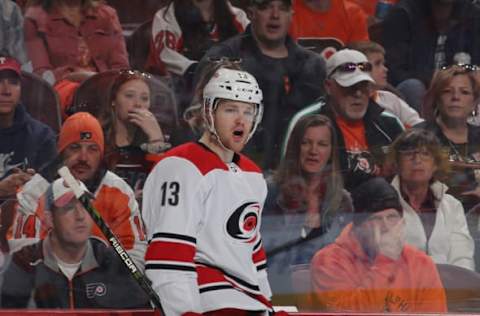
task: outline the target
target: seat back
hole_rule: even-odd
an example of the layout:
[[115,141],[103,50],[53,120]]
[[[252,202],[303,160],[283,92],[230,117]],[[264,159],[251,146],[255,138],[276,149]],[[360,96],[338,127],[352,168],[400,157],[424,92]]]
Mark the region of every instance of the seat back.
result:
[[[94,75],[83,82],[78,88],[74,97],[72,108],[72,113],[83,111],[88,112],[98,118],[106,109],[103,107],[110,106],[108,100],[111,87],[119,71],[112,70]],[[177,128],[179,123],[176,100],[173,92],[170,86],[169,79],[162,77],[153,76],[150,78],[151,96],[151,103],[150,110],[156,117],[165,135],[172,135],[172,132]]]
[[128,37],[126,41],[128,54],[129,54],[129,62],[132,69],[136,69],[138,70],[145,71],[145,67],[149,54],[150,47],[152,39],[152,20],[150,19],[139,26],[134,30],[132,34]]
[[34,118],[46,124],[52,128],[57,135],[59,133],[61,126],[61,116],[58,95],[50,84],[38,75],[22,71],[21,78],[22,89],[21,92],[21,102],[25,107],[28,113]]
[[313,291],[311,275],[310,264],[299,264],[291,267],[291,278],[293,294],[295,298],[295,304],[299,310],[308,310],[312,309],[313,305]]
[[480,274],[476,272],[457,266],[446,264],[437,264],[437,268],[443,285],[444,286],[447,300],[448,310],[450,312],[480,312]]

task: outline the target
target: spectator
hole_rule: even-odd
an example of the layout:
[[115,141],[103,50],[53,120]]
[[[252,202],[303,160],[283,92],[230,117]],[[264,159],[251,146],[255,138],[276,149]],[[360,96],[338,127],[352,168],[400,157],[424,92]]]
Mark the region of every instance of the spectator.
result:
[[24,42],[23,25],[23,18],[21,10],[17,4],[10,0],[5,0],[0,2],[0,56],[14,56],[22,64],[26,64],[28,61]]
[[148,172],[153,168],[153,158],[148,155],[156,155],[165,150],[169,147],[161,128],[154,114],[150,111],[151,101],[151,90],[149,85],[150,75],[135,71],[122,71],[114,81],[111,87],[109,100],[104,109],[101,120],[107,137],[105,159],[110,170],[114,170],[120,176],[126,180],[132,188],[141,188]]
[[[104,160],[104,136],[99,122],[90,114],[83,112],[78,112],[67,119],[64,123],[60,132],[57,149],[63,164],[69,168],[75,178],[83,182],[94,195],[93,205],[98,209],[101,215],[138,266],[143,267],[143,260],[146,244],[139,208],[133,192],[129,185],[115,174],[106,170]],[[45,202],[39,201],[36,209],[29,210],[31,215],[27,216],[18,214],[12,229],[13,234],[9,242],[13,251],[24,245],[46,238],[48,228],[42,224]],[[92,230],[92,235],[105,239],[99,228],[95,225]],[[55,174],[58,167],[54,166]]]
[[205,315],[241,315],[262,314],[273,309],[270,302],[271,293],[267,278],[265,257],[259,232],[259,226],[267,187],[261,171],[255,164],[239,153],[255,131],[262,114],[262,93],[254,77],[248,73],[240,70],[231,63],[212,63],[204,72],[198,86],[199,99],[203,100],[206,129],[200,140],[179,146],[169,151],[149,175],[145,184],[142,215],[147,226],[149,244],[146,254],[146,275],[152,282],[152,286],[161,298],[166,315],[180,315],[188,312],[201,313]]
[[335,243],[317,252],[312,261],[313,284],[317,299],[325,310],[339,312],[364,312],[377,313],[390,312],[419,313],[433,312],[440,313],[447,311],[445,293],[435,265],[427,255],[409,245],[405,244],[403,234],[406,225],[402,219],[402,207],[395,189],[382,178],[372,178],[351,192],[355,213],[353,222],[344,229]]
[[327,61],[327,78],[325,82],[327,97],[297,113],[289,124],[288,131],[288,136],[292,128],[301,117],[315,113],[323,114],[331,119],[338,135],[340,167],[344,174],[344,181],[348,191],[372,175],[380,175],[387,176],[391,174],[384,164],[386,149],[403,130],[403,126],[397,117],[387,112],[370,98],[374,81],[370,74],[372,67],[365,55],[355,50],[345,49],[335,53]]
[[390,10],[383,23],[383,44],[387,53],[386,57],[389,70],[389,80],[405,96],[407,103],[413,107],[420,113],[424,95],[434,72],[444,66],[459,62],[476,64],[480,64],[480,41],[477,35],[480,31],[480,8],[470,0],[402,0]]
[[8,57],[0,57],[0,202],[7,197],[15,195],[16,191],[20,187],[31,178],[35,171],[40,169],[56,156],[55,147],[55,136],[51,128],[31,117],[27,112],[25,108],[20,102],[21,92],[22,88],[21,79],[20,65],[14,58]]
[[146,67],[149,72],[156,73],[167,73],[172,75],[176,95],[179,105],[183,109],[190,103],[194,88],[192,81],[196,66],[209,48],[216,44],[243,32],[250,21],[242,9],[232,6],[229,1],[221,0],[169,0],[166,5],[155,14],[152,27],[152,34],[153,42]]
[[410,127],[423,121],[417,112],[406,103],[403,99],[399,97],[395,90],[387,81],[387,75],[388,69],[385,65],[385,50],[380,44],[368,41],[351,43],[348,47],[351,49],[357,50],[365,54],[368,60],[372,65],[372,70],[371,75],[375,82],[374,90],[372,97],[377,103],[391,113],[398,117],[405,127]]
[[456,265],[467,269],[474,270],[474,243],[467,226],[464,210],[460,202],[452,196],[446,193],[447,187],[439,180],[446,169],[447,163],[446,158],[439,142],[435,135],[429,131],[418,129],[411,129],[402,134],[392,145],[391,153],[397,168],[397,175],[393,180],[392,184],[400,195],[400,202],[404,210],[403,215],[406,225],[406,241],[431,256],[435,263]]
[[197,63],[211,46],[244,31],[249,21],[244,11],[231,5],[229,1],[209,0],[204,1],[194,0],[181,0],[177,1],[169,0],[167,4],[156,13],[154,19],[152,27],[152,33],[154,44],[154,59],[157,65],[164,69],[169,73],[177,75],[184,75],[188,68],[193,70]]
[[464,207],[467,211],[480,201],[480,191],[478,173],[471,165],[480,162],[480,147],[478,143],[480,136],[480,127],[468,123],[468,119],[475,113],[476,103],[480,95],[480,87],[477,79],[478,73],[475,66],[465,65],[452,65],[436,72],[425,98],[424,111],[432,112],[428,121],[417,126],[434,132],[449,155],[453,167],[446,183],[449,188],[449,192],[462,202]]
[[321,47],[331,47],[339,49],[352,42],[369,40],[367,20],[367,16],[359,6],[350,0],[295,0],[293,6],[294,14],[289,33],[293,38],[301,43],[306,39],[310,40],[325,41],[325,44]]
[[310,115],[302,118],[295,126],[290,137],[285,156],[282,161],[273,181],[270,181],[262,221],[262,236],[267,254],[270,283],[275,294],[292,294],[292,287],[290,273],[296,266],[309,264],[315,252],[326,245],[332,243],[349,220],[352,209],[349,195],[343,188],[343,183],[337,155],[338,149],[336,134],[331,122],[328,118],[322,115]]
[[129,65],[125,42],[117,15],[114,9],[98,1],[92,0],[34,0],[31,6],[26,10],[24,27],[26,46],[29,57],[32,61],[34,72],[41,75],[51,83],[57,82],[63,79],[80,80],[93,72],[100,72],[112,69],[129,69]]
[[47,189],[45,220],[52,229],[45,239],[37,243],[23,248],[14,254],[12,261],[5,274],[1,292],[3,308],[25,308],[32,298],[37,308],[135,308],[148,306],[148,297],[134,280],[128,270],[115,252],[101,241],[94,238],[89,238],[94,224],[90,216],[79,201],[74,196],[73,192],[63,184],[63,179],[58,179]]
[[313,101],[322,94],[323,89],[321,84],[324,78],[324,63],[321,57],[298,46],[287,34],[293,13],[290,0],[250,0],[248,11],[251,23],[245,32],[210,49],[200,63],[197,75],[207,62],[224,56],[234,60],[241,60],[242,66],[245,70],[253,74],[258,81],[260,86],[265,92],[264,99],[265,115],[258,134],[252,139],[251,146],[247,146],[246,151],[251,156],[258,159],[265,170],[274,169],[278,163],[280,156],[280,146],[287,125],[294,113]]

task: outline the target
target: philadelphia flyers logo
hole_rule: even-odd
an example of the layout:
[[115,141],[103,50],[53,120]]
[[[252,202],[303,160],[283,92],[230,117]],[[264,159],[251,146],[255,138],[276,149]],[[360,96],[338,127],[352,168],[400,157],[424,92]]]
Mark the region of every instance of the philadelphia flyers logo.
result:
[[226,230],[227,234],[236,240],[241,241],[247,243],[251,243],[255,241],[256,237],[258,223],[260,211],[260,204],[257,202],[247,202],[242,205],[236,209],[228,219],[226,225]]

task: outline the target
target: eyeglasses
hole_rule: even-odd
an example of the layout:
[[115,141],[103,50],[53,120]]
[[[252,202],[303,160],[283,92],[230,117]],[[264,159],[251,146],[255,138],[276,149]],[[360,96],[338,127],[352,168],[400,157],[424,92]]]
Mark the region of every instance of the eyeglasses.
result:
[[234,64],[238,64],[242,63],[242,58],[238,57],[217,56],[212,56],[207,58],[210,63],[224,63],[229,62]]
[[119,74],[124,74],[134,76],[139,76],[149,79],[153,78],[152,77],[152,75],[148,73],[143,72],[136,70],[121,70],[120,69]]
[[447,70],[453,68],[461,68],[463,71],[468,72],[480,70],[480,69],[477,65],[467,64],[451,64],[453,65],[444,66],[440,68],[443,72],[443,70]]
[[371,63],[367,62],[354,63],[352,62],[348,62],[342,64],[338,66],[330,73],[329,77],[333,75],[337,71],[345,73],[350,73],[354,72],[357,68],[362,71],[365,72],[371,72],[373,67]]
[[432,158],[433,157],[432,153],[425,149],[414,149],[412,150],[403,150],[399,151],[400,154],[403,159],[412,161],[416,158],[414,157],[419,157],[421,160],[426,161]]

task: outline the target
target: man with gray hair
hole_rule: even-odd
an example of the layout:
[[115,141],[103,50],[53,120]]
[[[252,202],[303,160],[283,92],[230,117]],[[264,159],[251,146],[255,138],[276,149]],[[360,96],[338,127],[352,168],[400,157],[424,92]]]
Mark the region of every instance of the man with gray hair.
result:
[[386,175],[383,166],[387,147],[403,130],[403,125],[396,116],[387,112],[380,106],[374,102],[371,96],[374,81],[370,74],[372,67],[365,55],[360,52],[349,49],[345,49],[337,52],[328,59],[326,64],[327,72],[327,78],[324,84],[326,93],[326,97],[298,112],[290,122],[287,136],[301,117],[312,114],[323,114],[331,119],[336,130],[338,139],[340,165],[344,173],[345,185],[347,189],[352,189],[360,183],[373,175]]
[[445,293],[435,265],[430,257],[418,249],[405,244],[404,229],[405,224],[402,215],[403,210],[396,191],[385,179],[377,177],[366,181],[352,192],[354,211],[353,223],[346,226],[335,242],[317,252],[311,262],[312,279],[316,300],[324,310],[339,312],[434,312],[438,313],[447,311]]

